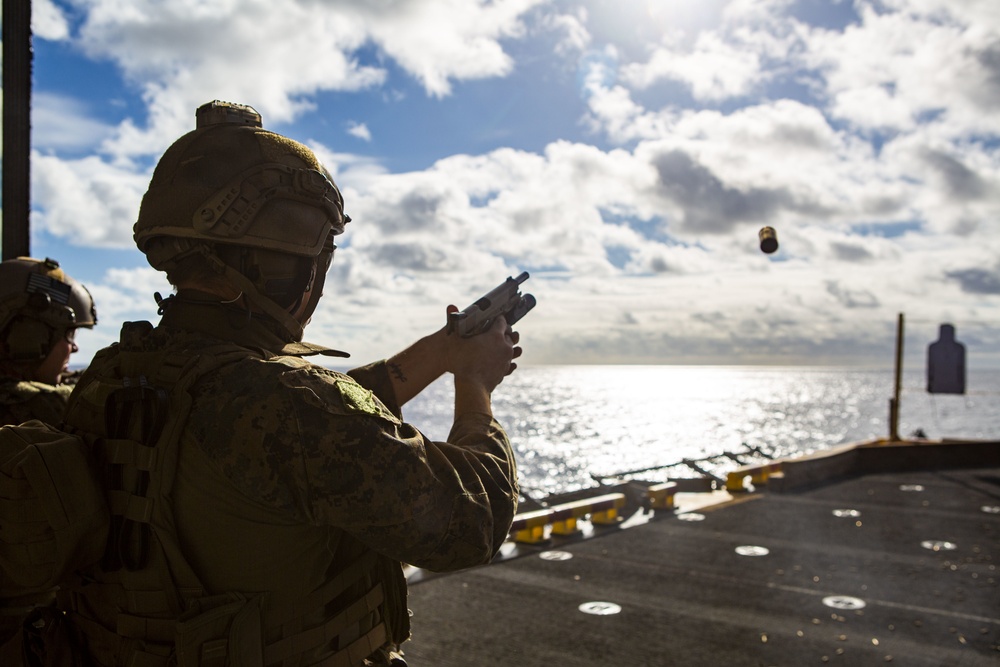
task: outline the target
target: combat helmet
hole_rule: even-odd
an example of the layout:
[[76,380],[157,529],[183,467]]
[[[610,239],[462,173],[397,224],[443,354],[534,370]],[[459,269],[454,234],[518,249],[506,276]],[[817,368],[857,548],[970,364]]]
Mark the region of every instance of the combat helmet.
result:
[[[343,199],[331,176],[310,149],[296,141],[262,128],[261,117],[252,107],[215,100],[198,108],[196,129],[178,139],[161,157],[142,201],[133,237],[153,268],[169,272],[184,259],[198,254],[255,306],[279,322],[297,341],[302,337],[302,324],[314,308],[322,289],[315,289],[314,280],[321,285],[334,251],[333,236],[341,234],[350,218],[343,213]],[[304,318],[292,318],[287,295],[299,296],[311,287],[311,299]]]
[[95,304],[87,289],[64,272],[57,261],[49,258],[42,260],[25,257],[0,262],[0,338],[4,343],[7,360],[17,362],[44,360],[58,340],[66,335],[67,330],[80,327],[93,328],[97,321]]

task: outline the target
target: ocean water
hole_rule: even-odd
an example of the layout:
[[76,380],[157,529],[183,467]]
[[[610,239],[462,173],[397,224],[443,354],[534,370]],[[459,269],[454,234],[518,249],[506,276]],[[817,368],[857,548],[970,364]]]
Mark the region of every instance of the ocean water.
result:
[[[722,455],[755,447],[778,457],[888,436],[889,402],[895,388],[893,371],[788,367],[641,366],[542,366],[517,369],[494,393],[494,413],[507,430],[516,452],[522,489],[534,498],[597,485],[595,480],[633,471],[643,471],[625,476],[653,480],[696,475],[680,461],[717,457],[698,465],[719,475],[738,464]],[[968,369],[965,395],[929,395],[920,372],[903,374],[898,432],[905,437],[919,430],[928,437],[1000,439],[1000,369]],[[404,407],[404,418],[438,441],[446,438],[451,424],[453,392],[450,380],[444,377]]]

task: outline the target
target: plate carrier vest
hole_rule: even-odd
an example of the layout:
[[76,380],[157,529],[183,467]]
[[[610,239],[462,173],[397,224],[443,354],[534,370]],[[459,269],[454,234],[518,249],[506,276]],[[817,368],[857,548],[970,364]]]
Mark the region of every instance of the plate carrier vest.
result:
[[[388,639],[385,621],[365,628],[366,621],[383,603],[382,579],[372,575],[385,567],[384,557],[370,551],[302,599],[283,606],[270,604],[266,592],[228,592],[208,596],[179,546],[171,505],[163,500],[169,494],[177,466],[180,439],[192,405],[191,387],[202,377],[227,364],[261,353],[230,343],[208,341],[194,335],[184,352],[143,349],[142,339],[154,329],[149,322],[125,323],[120,343],[97,354],[79,388],[92,396],[105,394],[104,433],[93,439],[95,461],[103,473],[111,519],[106,548],[99,565],[83,572],[75,585],[61,587],[56,602],[97,664],[136,667],[203,667],[284,665],[299,664],[299,655],[321,648],[343,634],[357,638],[316,664],[331,667],[357,666],[382,647]],[[316,627],[304,627],[303,618],[313,615],[366,575],[378,582],[369,592]],[[67,414],[72,424],[74,408],[87,410],[73,395]],[[277,627],[280,640],[264,643]]]

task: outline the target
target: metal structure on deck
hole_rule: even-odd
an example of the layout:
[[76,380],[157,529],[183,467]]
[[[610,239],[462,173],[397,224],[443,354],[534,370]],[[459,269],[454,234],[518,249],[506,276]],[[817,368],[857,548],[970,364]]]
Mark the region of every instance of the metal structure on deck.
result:
[[5,0],[2,4],[2,86],[3,94],[2,231],[2,256],[3,260],[30,255],[29,215],[30,208],[30,103],[32,57],[31,34],[31,0]]

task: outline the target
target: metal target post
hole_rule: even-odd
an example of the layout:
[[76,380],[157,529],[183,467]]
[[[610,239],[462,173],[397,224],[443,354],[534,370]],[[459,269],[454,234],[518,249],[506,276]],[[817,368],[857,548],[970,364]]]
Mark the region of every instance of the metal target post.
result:
[[903,343],[904,317],[903,313],[898,313],[896,344],[895,372],[894,387],[894,396],[890,399],[889,432],[889,440],[894,442],[900,440],[898,432],[903,356]]

